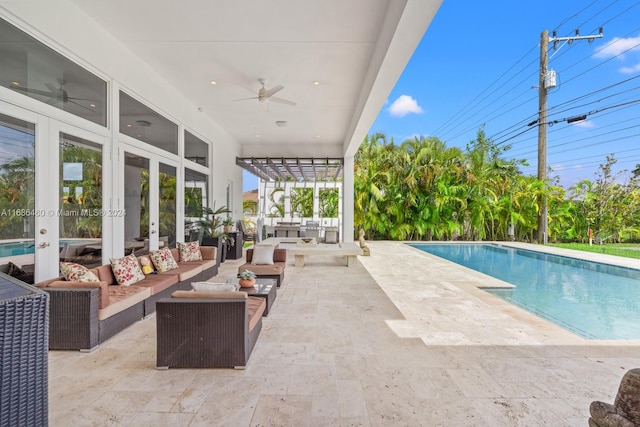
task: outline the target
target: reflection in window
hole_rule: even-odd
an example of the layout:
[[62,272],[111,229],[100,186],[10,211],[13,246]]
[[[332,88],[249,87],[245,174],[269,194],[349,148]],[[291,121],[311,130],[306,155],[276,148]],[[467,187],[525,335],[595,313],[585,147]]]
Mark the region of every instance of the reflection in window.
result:
[[60,242],[61,246],[60,257],[61,261],[71,261],[90,267],[101,265],[102,209],[102,153],[101,146],[92,142],[62,133],[60,137],[60,174],[61,194],[59,215],[60,219]]
[[209,147],[207,143],[185,130],[184,137],[184,148],[185,158],[203,166],[208,166],[208,157]]
[[34,240],[35,224],[34,220],[35,196],[35,125],[24,121],[0,114],[0,270],[28,283],[33,283],[34,260]]
[[176,194],[177,187],[176,172],[177,168],[160,163],[159,166],[159,220],[160,244],[172,248],[176,248],[176,205],[177,201]]
[[178,154],[178,126],[166,118],[122,91],[120,93],[120,133],[142,141],[173,154]]
[[125,255],[134,252],[138,255],[148,253],[149,249],[148,237],[149,233],[149,160],[145,158],[129,153],[125,153],[125,234],[124,238],[125,242]]
[[195,241],[200,239],[203,231],[198,223],[202,215],[203,208],[208,206],[207,193],[208,195],[208,179],[207,175],[187,169],[185,169],[185,187],[184,191],[185,197],[185,241]]
[[100,125],[106,126],[106,115],[107,83],[103,80],[33,38],[0,18],[0,79],[0,85]]

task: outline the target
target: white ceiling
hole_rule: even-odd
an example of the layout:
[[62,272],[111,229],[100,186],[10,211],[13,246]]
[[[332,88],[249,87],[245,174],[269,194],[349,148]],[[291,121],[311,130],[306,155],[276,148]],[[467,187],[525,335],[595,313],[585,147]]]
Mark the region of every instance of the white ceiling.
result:
[[[223,0],[72,0],[79,7],[154,69],[242,144],[243,156],[342,156],[346,153],[353,153],[370,127],[440,5],[441,0]],[[257,95],[259,78],[265,78],[267,89],[280,84],[285,87],[276,96],[294,101],[296,106],[269,102],[266,107],[257,100],[233,101]],[[287,121],[287,127],[278,127],[275,121]]]

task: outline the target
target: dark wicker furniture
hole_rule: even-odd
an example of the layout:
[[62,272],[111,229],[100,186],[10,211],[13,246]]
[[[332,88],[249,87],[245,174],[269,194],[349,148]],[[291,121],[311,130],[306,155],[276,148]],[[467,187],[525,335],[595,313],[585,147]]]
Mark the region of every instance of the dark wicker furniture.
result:
[[[266,302],[266,307],[263,315],[267,317],[277,296],[277,282],[275,279],[261,278],[257,278],[254,286],[250,288],[241,288],[238,290],[245,292],[250,296],[265,298]],[[226,283],[233,284],[238,284],[238,278],[229,278]]]
[[[142,281],[128,287],[118,287],[109,264],[98,267],[93,270],[101,280],[100,284],[82,284],[75,282],[68,283],[62,278],[50,279],[37,284],[50,295],[49,350],[71,350],[92,351],[100,344],[124,329],[154,312],[158,300],[169,296],[177,290],[190,289],[192,281],[201,281],[210,278],[217,270],[217,265],[213,261],[216,255],[213,248],[203,249],[203,258],[208,250],[210,255],[202,261],[178,262],[179,268],[165,273],[149,275]],[[188,273],[189,267],[199,271],[194,276]],[[172,248],[173,257],[178,257],[177,250]]]
[[15,279],[1,272],[0,275],[0,426],[48,426],[48,295],[44,292]]
[[257,340],[262,326],[262,314],[265,304],[264,300],[260,299],[262,306],[254,327],[250,329],[248,310],[249,298],[228,299],[208,298],[169,298],[158,301],[156,309],[157,333],[157,365],[158,369],[175,368],[209,368],[226,367],[243,368],[247,363]]
[[253,254],[254,249],[249,247],[246,251],[246,263],[238,267],[238,277],[244,270],[251,270],[256,274],[258,278],[266,278],[275,279],[277,282],[277,287],[280,287],[284,279],[286,266],[287,250],[282,248],[275,248],[273,256],[274,265],[256,265],[252,264]]
[[102,320],[98,319],[99,289],[95,288],[48,288],[43,288],[50,296],[50,324],[49,349],[56,350],[72,350],[91,351],[99,345],[119,332],[144,317],[144,300],[137,303],[113,315]]

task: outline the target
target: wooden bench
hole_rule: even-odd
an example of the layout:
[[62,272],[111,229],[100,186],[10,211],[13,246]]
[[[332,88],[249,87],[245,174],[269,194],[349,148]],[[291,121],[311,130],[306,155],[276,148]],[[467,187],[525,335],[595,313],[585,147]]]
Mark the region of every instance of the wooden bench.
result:
[[326,244],[310,245],[298,244],[289,246],[287,251],[295,257],[295,267],[304,267],[305,263],[305,257],[312,256],[345,256],[347,268],[355,265],[358,255],[362,255],[362,249],[354,243],[342,243],[338,244]]

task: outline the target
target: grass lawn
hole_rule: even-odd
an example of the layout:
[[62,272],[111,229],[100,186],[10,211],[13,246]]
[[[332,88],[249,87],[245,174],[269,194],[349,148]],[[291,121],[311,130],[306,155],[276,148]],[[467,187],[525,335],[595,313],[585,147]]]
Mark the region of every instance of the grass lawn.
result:
[[548,244],[551,246],[562,248],[578,250],[597,253],[604,253],[610,255],[620,256],[624,257],[640,259],[640,244],[613,244],[611,243],[607,244],[590,246],[586,243],[559,243],[557,244]]

